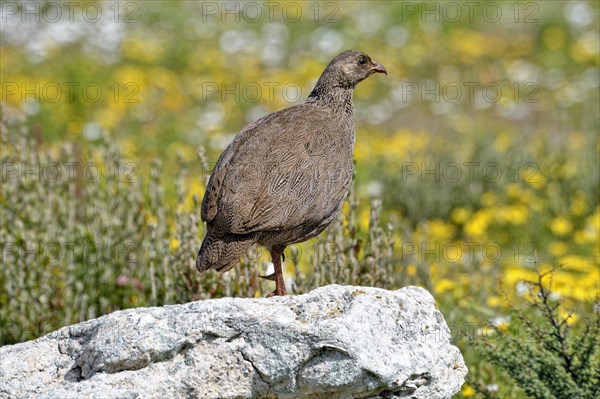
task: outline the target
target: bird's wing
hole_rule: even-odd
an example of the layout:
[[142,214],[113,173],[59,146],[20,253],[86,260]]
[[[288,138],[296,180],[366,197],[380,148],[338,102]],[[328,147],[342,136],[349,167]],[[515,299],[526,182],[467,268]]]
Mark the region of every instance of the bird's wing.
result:
[[207,184],[201,207],[201,217],[204,222],[210,222],[215,216],[217,212],[220,190],[228,169],[229,164],[233,156],[238,153],[239,149],[247,139],[256,133],[256,129],[262,122],[273,114],[271,114],[248,125],[242,129],[231,143],[225,149],[217,161]]
[[343,130],[327,111],[313,106],[301,105],[272,114],[242,132],[220,158],[205,195],[206,215],[216,220],[224,231],[240,234],[286,229],[306,224],[318,224],[335,212],[344,198],[351,181],[353,140],[345,137]]
[[221,191],[221,187],[225,178],[230,160],[244,141],[253,134],[258,124],[261,120],[259,120],[244,127],[231,143],[225,149],[217,161],[208,181],[202,202],[201,215],[203,222],[210,222],[216,215],[219,202],[219,195]]

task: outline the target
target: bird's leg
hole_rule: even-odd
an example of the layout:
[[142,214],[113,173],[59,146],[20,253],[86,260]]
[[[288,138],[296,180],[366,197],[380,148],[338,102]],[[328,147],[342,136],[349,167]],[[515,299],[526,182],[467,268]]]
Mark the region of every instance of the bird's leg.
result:
[[282,296],[286,295],[286,291],[284,282],[283,277],[282,267],[283,249],[272,249],[271,254],[274,267],[274,274],[266,277],[272,277],[276,284],[276,290],[266,297],[278,296]]
[[[275,281],[275,273],[271,273],[273,274],[265,275],[260,275],[257,277],[271,281]],[[285,261],[285,256],[283,252],[281,254],[282,261]]]

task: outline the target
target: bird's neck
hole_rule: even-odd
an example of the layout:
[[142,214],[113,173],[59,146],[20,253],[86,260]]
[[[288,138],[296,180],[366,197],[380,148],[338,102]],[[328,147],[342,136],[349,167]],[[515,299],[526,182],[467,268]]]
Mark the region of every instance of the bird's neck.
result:
[[338,112],[342,114],[351,116],[353,112],[352,99],[353,87],[345,87],[336,85],[328,80],[326,74],[324,74],[317,83],[305,103],[312,103],[328,107],[337,113]]
[[330,108],[337,113],[338,112],[347,115],[352,115],[353,111],[352,99],[353,89],[338,87],[328,88],[327,90],[319,91],[316,86],[307,99],[306,102],[321,105]]

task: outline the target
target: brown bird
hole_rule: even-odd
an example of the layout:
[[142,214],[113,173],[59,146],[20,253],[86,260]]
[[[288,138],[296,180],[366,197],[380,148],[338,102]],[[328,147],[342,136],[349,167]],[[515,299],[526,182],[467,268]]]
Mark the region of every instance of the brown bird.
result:
[[313,238],[325,229],[340,211],[350,188],[353,175],[353,156],[355,141],[352,98],[353,88],[360,82],[374,73],[387,73],[385,68],[362,52],[347,50],[335,57],[327,66],[305,102],[265,116],[243,128],[219,158],[206,188],[201,211],[202,220],[207,223],[207,232],[197,256],[196,265],[200,272],[210,269],[225,272],[234,267],[251,246],[256,244],[264,246],[270,251],[274,267],[274,273],[263,278],[276,281],[276,290],[267,296],[286,295],[281,263],[286,246]]

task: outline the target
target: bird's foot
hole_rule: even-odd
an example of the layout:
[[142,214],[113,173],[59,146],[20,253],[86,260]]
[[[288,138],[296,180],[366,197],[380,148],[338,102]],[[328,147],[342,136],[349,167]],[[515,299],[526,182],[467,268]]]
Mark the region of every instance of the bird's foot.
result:
[[272,281],[275,281],[275,275],[273,272],[272,274],[264,276],[262,275],[257,276],[260,277],[260,278]]
[[280,288],[282,287],[277,287],[276,290],[266,296],[268,298],[278,296],[283,296],[287,295],[287,293],[285,288],[284,286],[281,290]]

